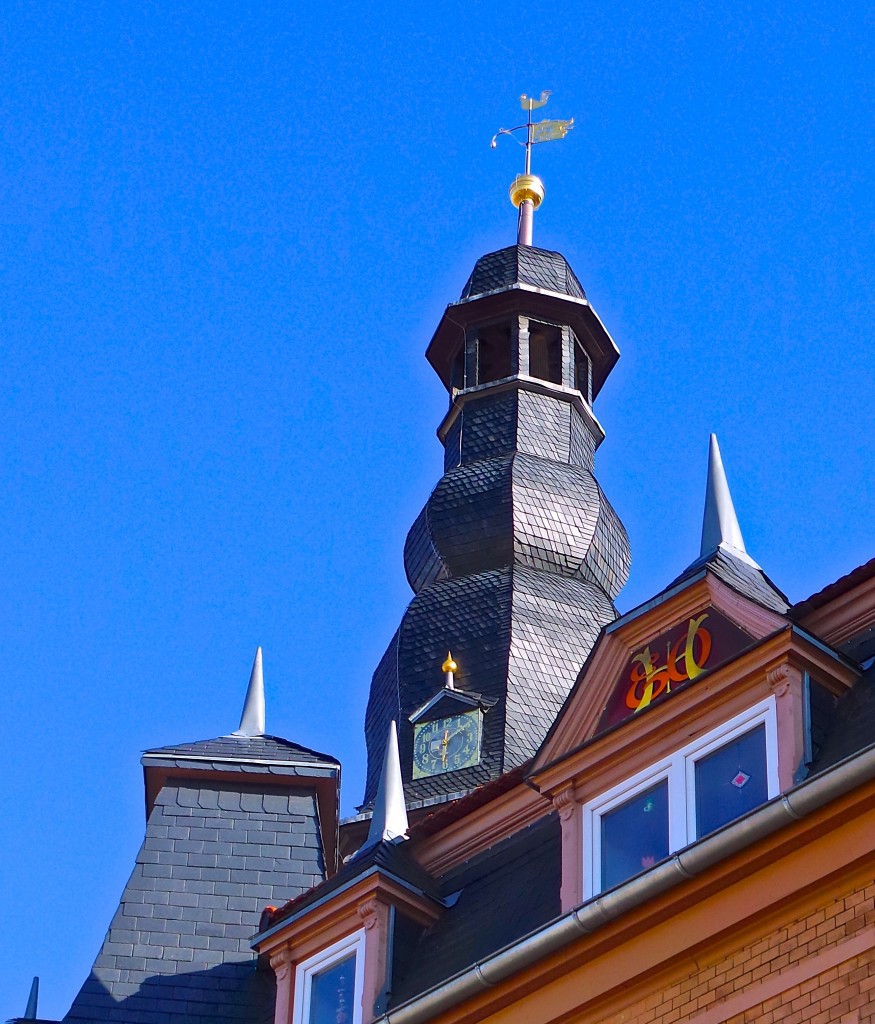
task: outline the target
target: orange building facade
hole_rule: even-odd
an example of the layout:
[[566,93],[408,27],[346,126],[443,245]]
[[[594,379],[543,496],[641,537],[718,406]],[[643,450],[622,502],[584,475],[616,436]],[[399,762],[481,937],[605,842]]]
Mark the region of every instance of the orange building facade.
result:
[[[355,949],[356,999],[325,1013],[336,1022],[602,1022],[606,1024],[845,1023],[875,1020],[875,753],[868,644],[875,621],[875,563],[869,563],[807,601],[779,613],[727,584],[718,565],[706,563],[648,605],[617,620],[604,631],[544,744],[528,766],[417,822],[406,840],[382,840],[386,858],[359,853],[321,888],[266,917],[256,947],[278,973],[276,1024],[323,1024],[318,1009],[304,1012],[309,964],[331,964],[331,949]],[[551,880],[557,892],[540,925],[519,935],[497,933],[491,917],[514,918],[507,908],[529,904]],[[467,885],[496,885],[485,905],[464,907],[466,889],[453,903],[454,872],[479,860],[480,876]],[[500,851],[541,830],[541,854],[507,872]],[[397,949],[400,920],[414,938],[417,959],[433,955],[440,963],[430,976]],[[542,876],[552,822],[558,868],[548,881]],[[491,934],[480,946],[469,938],[472,927]],[[486,953],[466,963],[464,947]],[[448,955],[455,932],[461,951]]]

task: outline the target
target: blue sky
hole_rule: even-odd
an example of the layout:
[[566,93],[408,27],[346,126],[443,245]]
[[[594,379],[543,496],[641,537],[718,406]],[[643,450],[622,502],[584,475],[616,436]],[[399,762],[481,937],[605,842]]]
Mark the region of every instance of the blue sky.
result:
[[0,810],[0,1018],[23,1012],[32,974],[42,976],[41,1016],[62,1016],[88,972],[135,857],[144,826],[140,750],[235,729],[255,647],[264,645],[269,730],[341,758],[345,814],[362,798],[364,753],[362,723],[370,676],[410,597],[400,561],[404,535],[442,470],[436,431],[447,399],[422,355],[446,303],[457,297],[477,257],[514,241],[515,214],[506,196],[522,152],[506,141],[490,152],[490,136],[519,119],[518,94],[554,90],[545,116],[576,119],[568,139],[535,151],[548,195],[535,220],[535,243],[564,252],[623,354],[595,407],[608,436],[597,457],[597,476],[631,534],[633,574],[618,603],[624,610],[656,593],[697,555],[709,430],[717,431],[748,550],[795,601],[872,557],[873,455],[873,11],[864,2],[605,4],[335,4],[6,3],[0,14],[0,431],[0,572],[0,627],[5,723]]

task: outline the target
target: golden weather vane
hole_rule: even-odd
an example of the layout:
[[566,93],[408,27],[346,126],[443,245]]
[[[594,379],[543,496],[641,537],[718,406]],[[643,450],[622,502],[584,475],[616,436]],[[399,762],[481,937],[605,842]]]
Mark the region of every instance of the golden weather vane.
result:
[[[508,135],[525,148],[525,172],[516,177],[510,188],[510,197],[513,204],[519,210],[518,233],[518,244],[532,246],[533,213],[544,198],[545,190],[542,180],[531,172],[531,150],[534,145],[564,138],[574,125],[574,120],[545,119],[534,124],[532,120],[532,111],[545,106],[550,96],[551,91],[542,91],[539,100],[523,94],[520,98],[521,108],[527,112],[527,122],[509,129],[501,128],[492,139],[491,148],[496,148],[499,136]],[[514,133],[526,131],[525,143],[521,141]]]

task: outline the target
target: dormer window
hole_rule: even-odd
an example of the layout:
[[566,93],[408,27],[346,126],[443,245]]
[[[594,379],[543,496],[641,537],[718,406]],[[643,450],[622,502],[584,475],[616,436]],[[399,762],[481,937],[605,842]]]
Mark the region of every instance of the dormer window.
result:
[[295,975],[293,1024],[337,1024],[338,1020],[350,1024],[361,1024],[364,969],[365,930],[360,930],[337,942],[297,965]]
[[671,854],[763,804],[778,794],[777,729],[774,698],[769,698],[584,805],[584,890],[587,898],[637,875]]

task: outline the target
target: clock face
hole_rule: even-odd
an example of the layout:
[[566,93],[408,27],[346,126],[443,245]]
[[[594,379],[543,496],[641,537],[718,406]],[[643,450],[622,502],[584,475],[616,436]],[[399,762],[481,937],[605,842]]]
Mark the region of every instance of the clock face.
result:
[[478,709],[468,712],[417,724],[414,729],[413,774],[414,779],[455,771],[480,763],[481,713]]

